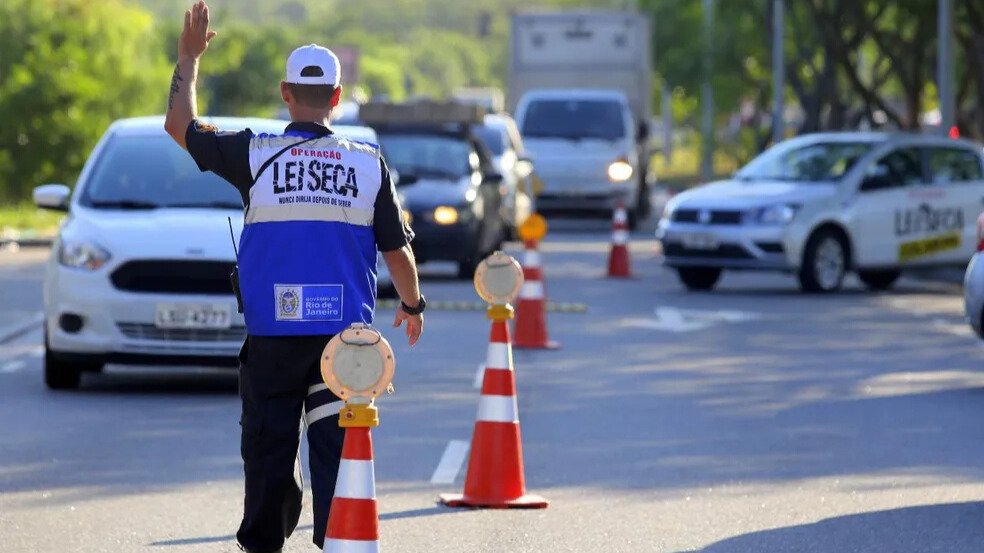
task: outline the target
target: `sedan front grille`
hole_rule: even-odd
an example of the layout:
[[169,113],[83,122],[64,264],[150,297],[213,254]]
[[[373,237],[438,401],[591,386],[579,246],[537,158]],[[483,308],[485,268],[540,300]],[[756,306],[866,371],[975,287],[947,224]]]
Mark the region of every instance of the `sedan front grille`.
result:
[[701,249],[693,249],[687,248],[681,244],[669,242],[663,244],[663,252],[665,256],[672,257],[701,258],[728,259],[754,259],[754,256],[743,247],[739,245],[727,244],[721,244],[718,248],[705,250]]
[[136,292],[190,294],[232,295],[230,275],[235,266],[235,262],[221,261],[174,260],[135,260],[123,264],[111,274],[111,281],[117,289]]
[[131,339],[176,342],[242,342],[246,336],[246,329],[242,326],[236,326],[226,329],[165,329],[159,328],[152,324],[117,322],[117,326],[123,335]]
[[[718,225],[740,225],[742,221],[742,212],[730,210],[709,210],[708,215],[709,219],[705,224]],[[672,220],[675,222],[688,223],[701,223],[700,214],[702,210],[694,209],[679,209],[673,212]]]

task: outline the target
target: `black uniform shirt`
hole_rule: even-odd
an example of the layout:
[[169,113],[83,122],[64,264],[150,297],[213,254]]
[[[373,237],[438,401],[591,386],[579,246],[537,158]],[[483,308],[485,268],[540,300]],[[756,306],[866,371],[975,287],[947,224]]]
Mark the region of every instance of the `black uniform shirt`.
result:
[[[254,133],[249,129],[237,132],[220,131],[213,125],[193,120],[186,132],[186,144],[189,152],[202,171],[211,171],[234,185],[240,192],[245,206],[248,202],[249,191],[254,182],[249,162],[249,145]],[[384,252],[400,249],[410,243],[414,235],[403,219],[402,212],[387,166],[381,157],[382,174],[380,191],[375,199],[373,229],[378,250]],[[331,135],[332,131],[325,126],[312,122],[292,122],[285,128],[285,134],[297,136],[299,141],[309,137]]]

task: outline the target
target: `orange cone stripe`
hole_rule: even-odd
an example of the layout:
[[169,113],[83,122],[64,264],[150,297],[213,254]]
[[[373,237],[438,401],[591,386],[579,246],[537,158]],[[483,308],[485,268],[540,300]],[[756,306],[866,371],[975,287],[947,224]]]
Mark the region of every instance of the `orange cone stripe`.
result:
[[506,344],[510,342],[509,327],[505,321],[497,321],[492,324],[490,342],[493,343]]
[[343,444],[342,459],[361,460],[372,461],[372,440],[369,428],[348,428],[345,437]]
[[512,396],[516,396],[516,389],[513,371],[508,369],[494,369],[486,368],[481,393],[483,395]]
[[524,495],[525,487],[520,430],[517,423],[494,423],[481,421],[476,423],[464,492],[466,497],[472,498],[474,503],[494,506]]
[[335,539],[352,540],[375,541],[379,539],[377,522],[378,516],[376,500],[369,500],[335,497],[332,502],[326,537]]
[[543,279],[542,270],[538,267],[524,267],[523,270],[524,277],[524,281],[528,282],[531,281],[542,281]]

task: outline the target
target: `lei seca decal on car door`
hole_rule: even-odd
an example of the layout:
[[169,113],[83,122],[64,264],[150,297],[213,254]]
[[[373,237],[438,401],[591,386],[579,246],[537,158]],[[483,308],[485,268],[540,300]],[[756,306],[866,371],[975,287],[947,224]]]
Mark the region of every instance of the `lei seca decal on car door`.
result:
[[964,222],[962,209],[955,207],[934,208],[928,204],[924,203],[916,208],[895,211],[894,228],[896,236],[901,237],[920,235],[924,237],[899,244],[899,261],[905,261],[953,249],[960,248],[962,241],[961,235]]

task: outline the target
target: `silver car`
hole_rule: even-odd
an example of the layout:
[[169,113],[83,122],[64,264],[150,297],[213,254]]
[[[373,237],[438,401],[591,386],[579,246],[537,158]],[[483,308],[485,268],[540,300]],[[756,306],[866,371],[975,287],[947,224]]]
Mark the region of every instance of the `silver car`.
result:
[[964,281],[965,311],[972,327],[979,337],[984,338],[984,260],[982,260],[982,251],[984,251],[984,213],[982,213],[977,220],[978,252],[972,258],[967,268]]

